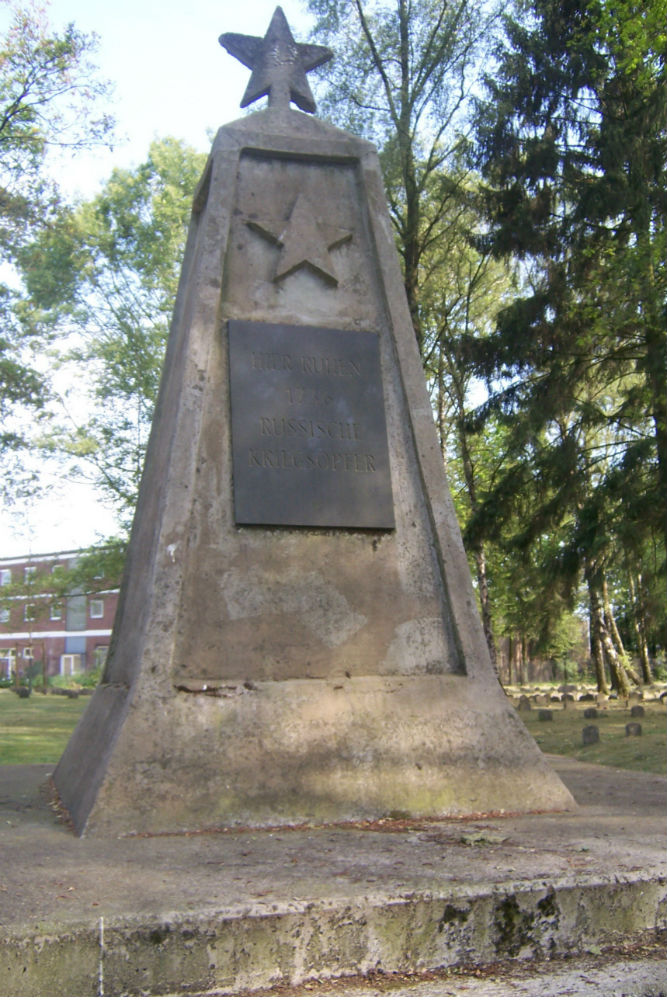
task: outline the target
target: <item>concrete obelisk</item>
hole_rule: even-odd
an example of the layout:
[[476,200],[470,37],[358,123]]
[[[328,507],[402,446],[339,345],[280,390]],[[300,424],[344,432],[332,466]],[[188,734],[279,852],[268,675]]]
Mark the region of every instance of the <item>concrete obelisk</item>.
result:
[[394,814],[447,816],[501,810],[569,809],[573,802],[510,707],[493,673],[476,609],[469,571],[448,489],[399,269],[376,153],[371,145],[316,119],[306,72],[331,56],[322,46],[297,44],[279,7],[264,38],[223,34],[221,43],[253,70],[243,105],[268,94],[269,107],[220,129],[195,197],[188,241],[107,669],[54,774],[55,786],[79,833],[104,835],[371,818]]

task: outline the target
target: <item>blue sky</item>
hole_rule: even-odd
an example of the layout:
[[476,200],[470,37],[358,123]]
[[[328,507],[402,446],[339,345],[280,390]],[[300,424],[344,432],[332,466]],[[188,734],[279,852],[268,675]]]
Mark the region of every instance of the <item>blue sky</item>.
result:
[[[61,27],[72,20],[82,32],[98,34],[100,45],[97,59],[102,75],[114,82],[115,91],[112,109],[118,121],[120,142],[112,154],[80,157],[67,170],[69,185],[85,195],[117,165],[133,165],[141,161],[154,136],[172,135],[185,140],[200,150],[209,149],[209,134],[242,114],[239,106],[250,72],[219,46],[218,36],[226,30],[264,36],[277,0],[243,0],[242,4],[224,0],[118,0],[108,3],[86,0],[53,0],[48,9],[51,24]],[[309,23],[303,4],[288,0],[281,4],[297,40],[305,41]]]
[[[119,141],[113,152],[81,153],[58,166],[59,179],[70,195],[92,196],[115,166],[130,167],[141,163],[153,138],[172,134],[205,152],[210,146],[210,136],[222,125],[244,114],[239,107],[250,73],[218,44],[219,35],[227,31],[264,36],[277,0],[243,0],[242,4],[225,0],[137,0],[53,0],[47,7],[48,22],[58,30],[73,21],[80,31],[99,35],[98,65],[102,76],[114,82],[115,92],[111,109],[117,120]],[[0,554],[7,556],[63,550],[90,544],[114,531],[115,521],[87,484],[61,482],[56,468],[50,476],[51,491],[47,499],[0,512]],[[301,3],[285,0],[281,4],[297,41],[306,41],[309,23]],[[0,0],[0,31],[5,30],[9,20],[7,5]]]

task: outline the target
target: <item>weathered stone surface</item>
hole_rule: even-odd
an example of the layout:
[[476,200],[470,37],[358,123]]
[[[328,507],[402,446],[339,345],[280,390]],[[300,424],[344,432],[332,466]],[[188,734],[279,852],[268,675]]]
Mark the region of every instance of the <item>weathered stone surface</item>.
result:
[[582,742],[584,746],[593,744],[599,742],[600,737],[598,725],[586,725],[582,730]]
[[[104,996],[242,994],[254,990],[291,992],[286,984],[378,969],[408,971],[495,962],[505,958],[568,955],[578,971],[583,955],[640,935],[644,946],[651,931],[665,927],[664,817],[667,806],[667,779],[661,775],[604,768],[561,757],[552,761],[581,806],[576,813],[505,814],[465,820],[418,820],[273,830],[242,830],[187,836],[74,839],[49,810],[43,792],[51,767],[40,765],[0,767],[0,818],[5,856],[0,897],[0,982],[6,995]],[[326,993],[342,993],[331,983]]]
[[[572,799],[521,725],[495,680],[478,617],[470,575],[448,489],[403,288],[375,150],[368,144],[298,112],[270,108],[220,129],[197,194],[164,371],[131,540],[108,668],[58,767],[54,781],[78,831],[99,834],[197,829],[203,827],[381,816],[390,813],[453,815],[500,809],[522,810],[570,808]],[[237,320],[373,334],[378,340],[395,527],[387,530],[239,526],[234,518],[228,324]]]

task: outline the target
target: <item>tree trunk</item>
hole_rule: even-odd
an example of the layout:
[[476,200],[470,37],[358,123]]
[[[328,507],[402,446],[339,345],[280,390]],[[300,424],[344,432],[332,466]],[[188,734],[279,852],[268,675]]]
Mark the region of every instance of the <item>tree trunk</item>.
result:
[[399,0],[398,8],[401,82],[399,96],[399,109],[397,127],[397,135],[400,150],[405,197],[404,235],[403,252],[405,272],[404,281],[407,299],[420,355],[424,352],[424,336],[419,307],[419,287],[421,248],[420,241],[421,203],[411,131],[410,62],[411,45],[409,4],[404,0]]
[[[641,271],[644,288],[643,300],[645,356],[643,366],[647,384],[651,393],[651,403],[649,411],[653,424],[657,455],[659,495],[663,497],[667,496],[667,384],[665,378],[665,359],[667,348],[667,335],[665,329],[664,286],[653,265],[651,243],[655,236],[650,229],[651,225],[648,221],[638,241],[642,249],[642,257],[647,265]],[[667,550],[667,519],[663,515],[664,542]]]
[[641,678],[631,665],[622,640],[613,612],[609,598],[608,587],[606,577],[603,577],[602,588],[602,594],[605,624],[618,653],[620,665],[626,672],[630,680],[637,685],[641,685]]
[[[491,660],[496,674],[498,674],[497,653],[493,631],[485,552],[483,542],[479,541],[475,546],[474,554],[483,628]],[[456,385],[457,399],[457,404],[459,408],[459,416],[457,422],[457,428],[461,458],[471,511],[473,515],[478,508],[476,483],[474,466],[468,443],[464,419],[464,404],[460,386]]]
[[627,697],[630,692],[630,684],[624,668],[605,623],[604,616],[604,604],[602,592],[602,574],[594,571],[588,581],[592,636],[594,640],[598,642],[603,652],[605,660],[609,667],[612,687],[617,691],[620,697]]
[[591,652],[594,666],[598,691],[602,694],[608,694],[609,690],[605,670],[605,659],[601,633],[605,630],[601,597],[596,593],[592,578],[592,571],[587,561],[585,568],[585,573],[589,596],[589,625]]
[[611,606],[607,580],[605,575],[602,581],[602,595],[605,624],[612,638],[618,652],[620,656],[625,656],[626,654],[623,642],[619,632]]
[[609,688],[605,671],[605,663],[603,651],[599,636],[599,631],[593,619],[592,611],[589,624],[590,630],[590,634],[591,656],[595,673],[598,692],[605,695],[609,695]]
[[506,668],[507,682],[508,685],[512,685],[517,681],[513,670],[512,649],[512,637],[503,637],[504,647],[503,656],[504,664]]
[[629,590],[632,606],[633,627],[636,635],[638,652],[642,674],[643,682],[647,684],[653,683],[653,677],[646,637],[645,621],[643,605],[641,598],[642,582],[639,574],[635,583],[633,572],[628,573]]
[[522,670],[524,681],[524,683],[530,683],[530,675],[528,649],[528,640],[525,634],[522,634],[521,641],[521,654]]
[[450,409],[448,405],[446,388],[444,359],[442,351],[438,351],[438,357],[436,375],[436,411],[437,413],[436,422],[441,453],[446,472],[448,467],[447,444],[447,438],[448,422],[452,421]]
[[483,628],[484,633],[494,671],[498,677],[498,661],[494,635],[492,626],[490,601],[489,596],[485,554],[483,546],[481,545],[475,549],[474,554]]
[[525,667],[523,659],[523,644],[520,636],[512,634],[509,640],[510,671],[514,671],[515,682],[522,685],[526,683],[525,671]]

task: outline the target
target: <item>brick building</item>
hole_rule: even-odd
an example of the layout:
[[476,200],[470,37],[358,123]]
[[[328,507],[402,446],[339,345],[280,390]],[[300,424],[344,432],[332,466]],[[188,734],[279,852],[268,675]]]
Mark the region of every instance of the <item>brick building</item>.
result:
[[58,596],[63,589],[57,587],[58,577],[75,566],[80,554],[74,551],[0,559],[0,679],[26,676],[31,667],[48,677],[78,674],[95,669],[105,662],[118,599],[118,587],[100,579],[98,590],[88,593],[76,588],[65,596]]

